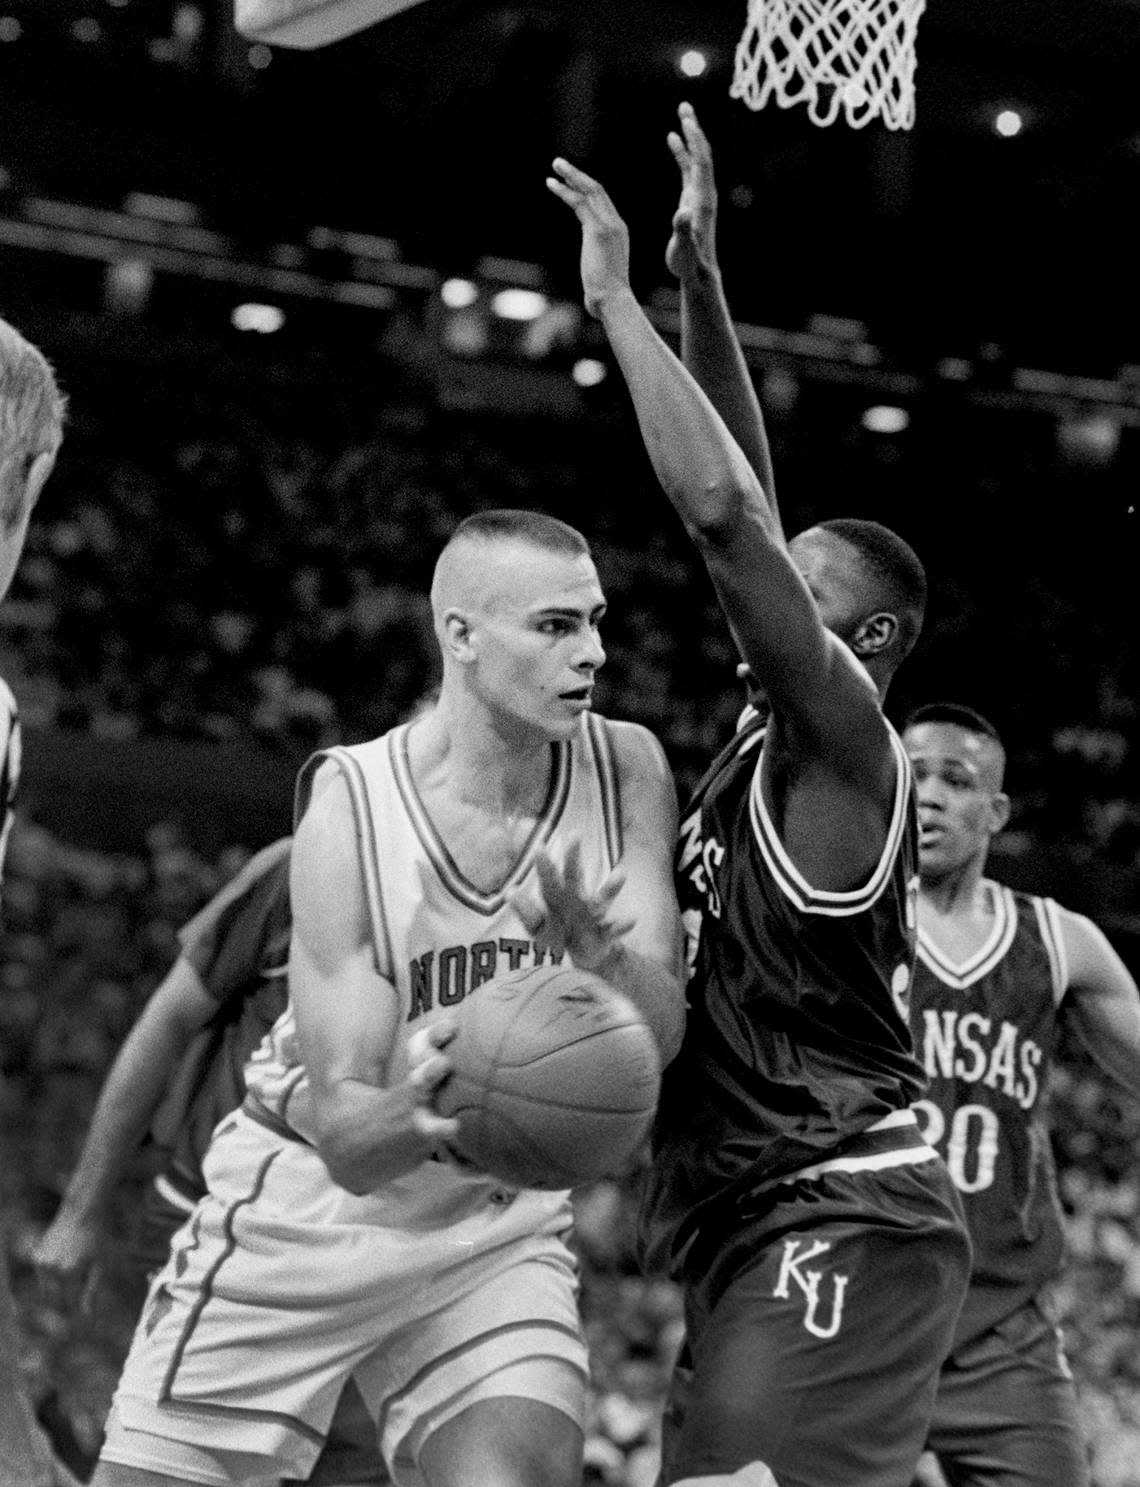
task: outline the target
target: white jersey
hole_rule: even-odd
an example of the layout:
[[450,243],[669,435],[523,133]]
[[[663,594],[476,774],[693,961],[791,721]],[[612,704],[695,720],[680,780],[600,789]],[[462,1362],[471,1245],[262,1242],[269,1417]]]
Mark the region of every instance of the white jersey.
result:
[[13,804],[19,779],[21,759],[21,736],[16,702],[7,684],[0,678],[0,814],[0,882],[2,878],[6,851],[13,818]]
[[[491,893],[480,890],[463,876],[440,838],[416,790],[407,758],[408,723],[364,745],[326,750],[307,763],[298,784],[298,818],[305,809],[316,768],[329,759],[344,773],[353,805],[377,972],[395,988],[399,1006],[395,1037],[384,1076],[389,1085],[400,1082],[408,1068],[407,1043],[414,1032],[447,1014],[486,981],[514,969],[541,964],[548,951],[536,946],[507,897],[533,879],[535,859],[541,851],[561,863],[572,842],[579,842],[586,891],[596,891],[619,861],[622,849],[618,784],[607,722],[586,713],[573,740],[551,744],[552,764],[548,794],[535,825],[506,881]],[[307,1075],[301,1060],[291,1005],[247,1065],[246,1082],[255,1103],[246,1108],[312,1142]],[[436,1186],[423,1168],[385,1188],[388,1209],[404,1195],[410,1226],[454,1221],[457,1215],[441,1190],[442,1208],[425,1191]],[[428,1164],[455,1200],[457,1184],[474,1197],[473,1184],[485,1194],[489,1179],[471,1178],[446,1164]],[[560,1194],[534,1195],[562,1201]]]

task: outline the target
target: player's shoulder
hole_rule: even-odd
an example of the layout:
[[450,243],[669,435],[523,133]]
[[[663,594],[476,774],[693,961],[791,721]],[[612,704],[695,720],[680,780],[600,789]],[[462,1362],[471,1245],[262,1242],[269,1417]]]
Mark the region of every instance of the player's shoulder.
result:
[[1094,920],[1085,914],[1069,908],[1052,899],[1046,898],[1039,900],[1055,925],[1065,949],[1070,971],[1086,957],[1096,957],[1109,943],[1104,932]]
[[256,851],[210,902],[222,908],[244,897],[267,890],[275,892],[278,881],[288,884],[288,862],[292,841],[292,837],[283,837]]
[[615,767],[622,780],[641,776],[658,779],[671,776],[668,762],[663,745],[655,733],[644,725],[628,720],[615,720],[592,713],[588,725],[605,738],[613,758]]
[[237,876],[246,883],[251,884],[273,876],[287,875],[289,858],[292,845],[292,836],[286,836],[278,839],[254,853]]

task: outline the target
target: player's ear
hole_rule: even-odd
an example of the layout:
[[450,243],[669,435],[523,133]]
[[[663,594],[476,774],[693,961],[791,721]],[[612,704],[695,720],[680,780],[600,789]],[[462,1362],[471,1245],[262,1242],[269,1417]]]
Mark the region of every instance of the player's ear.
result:
[[991,833],[996,834],[1002,830],[1008,822],[1011,811],[1011,804],[1010,797],[1003,792],[997,792],[991,798]]
[[464,611],[453,607],[444,612],[442,627],[442,641],[445,652],[458,662],[465,664],[474,659],[476,652],[473,640],[473,628],[470,618]]
[[856,656],[863,658],[876,655],[890,648],[897,638],[899,630],[899,623],[896,616],[887,612],[880,612],[859,623],[851,643],[851,648]]

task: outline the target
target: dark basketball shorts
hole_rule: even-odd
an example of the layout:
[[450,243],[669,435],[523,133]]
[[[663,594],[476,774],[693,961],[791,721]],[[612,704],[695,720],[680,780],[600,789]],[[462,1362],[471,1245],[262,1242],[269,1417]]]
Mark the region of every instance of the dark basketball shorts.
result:
[[929,1158],[876,1170],[828,1170],[775,1185],[750,1202],[757,1211],[737,1213],[733,1226],[707,1240],[690,1257],[686,1304],[687,1346],[679,1363],[665,1419],[663,1483],[733,1473],[753,1463],[758,1481],[765,1466],[779,1487],[908,1487],[927,1434],[941,1364],[949,1349],[969,1274],[970,1251],[957,1194],[942,1162]]
[[1081,1431],[1075,1390],[1056,1327],[1033,1300],[994,1327],[958,1347],[943,1367],[928,1442],[952,1487],[1087,1487],[1089,1480],[1088,1458]]

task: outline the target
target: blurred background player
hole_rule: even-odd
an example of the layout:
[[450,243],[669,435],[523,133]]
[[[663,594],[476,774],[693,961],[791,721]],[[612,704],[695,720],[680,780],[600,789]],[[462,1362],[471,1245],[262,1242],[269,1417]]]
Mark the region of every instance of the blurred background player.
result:
[[812,528],[787,544],[764,487],[711,402],[654,330],[631,291],[625,226],[600,184],[559,158],[549,186],[580,218],[585,307],[601,321],[629,387],[654,471],[705,561],[740,651],[766,696],[770,720],[748,722],[709,770],[683,817],[677,859],[678,884],[693,961],[685,1042],[665,1076],[643,1217],[648,1265],[667,1268],[685,1286],[689,1369],[684,1417],[664,1461],[663,1481],[757,1487],[893,1487],[908,1480],[918,1460],[967,1278],[969,1253],[959,1202],[945,1166],[921,1136],[910,1105],[924,1087],[904,1013],[914,951],[915,822],[909,765],[880,699],[921,630],[926,584],[919,562],[901,538],[872,522],[836,521]]
[[[62,439],[65,404],[47,359],[6,321],[0,320],[0,600],[7,594],[21,556],[32,511],[55,462]],[[67,1469],[55,1459],[50,1446],[37,1424],[19,1366],[20,1348],[16,1314],[11,1294],[6,1251],[0,1255],[0,1483],[5,1487],[44,1487],[74,1481]],[[7,685],[0,679],[0,872],[12,820],[12,809],[20,770],[20,736],[16,703]]]
[[[290,838],[283,838],[258,852],[180,932],[181,954],[148,1001],[108,1073],[78,1160],[56,1215],[32,1254],[45,1296],[62,1314],[74,1313],[98,1279],[99,1258],[108,1243],[110,1210],[118,1188],[147,1136],[165,1160],[145,1190],[133,1252],[138,1271],[140,1305],[147,1281],[168,1257],[171,1239],[206,1190],[200,1165],[216,1124],[240,1105],[245,1093],[244,1065],[286,1007],[290,918],[288,886]],[[324,1487],[387,1481],[364,1406],[350,1385],[334,1417],[327,1442],[309,1480]]]
[[249,1065],[245,1104],[216,1130],[204,1167],[210,1191],[181,1232],[149,1298],[120,1382],[95,1483],[107,1487],[190,1481],[232,1483],[285,1471],[307,1477],[345,1379],[355,1378],[379,1432],[388,1468],[399,1487],[578,1487],[586,1371],[567,1193],[513,1190],[448,1158],[457,1125],[430,1110],[432,1093],[447,1069],[448,1008],[502,971],[543,963],[553,944],[636,1000],[668,1058],[680,1039],[679,926],[669,867],[677,810],[662,749],[647,730],[590,715],[605,602],[585,540],[571,527],[537,513],[498,510],[467,519],[455,532],[437,562],[431,597],[444,671],[439,700],[420,716],[367,744],[318,755],[304,775],[292,855],[290,1007]]
[[920,876],[918,961],[912,987],[911,1016],[916,1046],[930,1080],[929,1095],[917,1103],[927,1139],[944,1154],[963,1201],[974,1249],[971,1283],[955,1335],[953,1351],[943,1367],[929,1442],[951,1487],[989,1487],[1015,1482],[1030,1487],[1084,1487],[1090,1477],[1074,1387],[1045,1293],[1062,1265],[1063,1231],[1044,1105],[1059,1018],[1073,1027],[1102,1068],[1134,1096],[1140,1097],[1140,995],[1134,980],[1103,934],[1090,920],[1047,899],[1014,891],[984,876],[991,841],[1007,822],[1010,801],[1003,791],[1005,752],[995,727],[972,708],[937,702],[913,711],[903,732],[918,797]]

